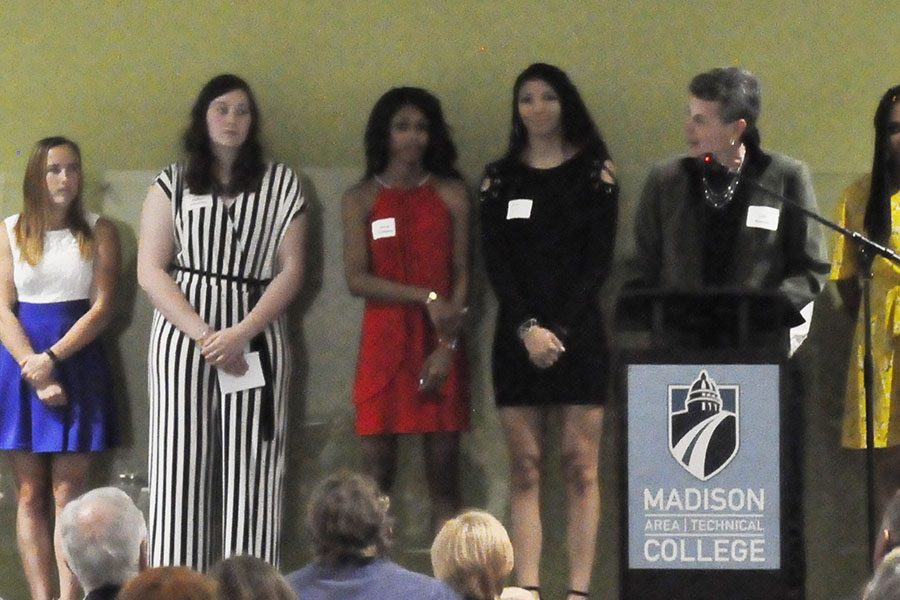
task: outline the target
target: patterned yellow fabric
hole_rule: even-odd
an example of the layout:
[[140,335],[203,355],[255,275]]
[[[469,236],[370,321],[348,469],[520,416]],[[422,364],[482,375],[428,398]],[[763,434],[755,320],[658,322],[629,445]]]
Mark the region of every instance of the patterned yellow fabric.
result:
[[[894,367],[900,355],[896,350],[900,333],[900,269],[881,257],[876,257],[873,263],[873,276],[871,288],[873,352],[875,377],[874,387],[875,447],[900,445],[900,376],[896,382],[892,374],[899,371]],[[842,438],[842,444],[848,448],[865,448],[865,399],[863,387],[863,310],[860,306],[847,380]],[[870,187],[870,177],[866,176],[844,190],[838,204],[837,222],[851,229],[862,232],[864,215]],[[835,241],[831,275],[832,280],[847,279],[856,277],[858,266],[855,245],[842,237]],[[900,250],[900,191],[891,197],[891,212],[892,230],[888,246]],[[892,397],[897,399],[896,406],[892,401]]]

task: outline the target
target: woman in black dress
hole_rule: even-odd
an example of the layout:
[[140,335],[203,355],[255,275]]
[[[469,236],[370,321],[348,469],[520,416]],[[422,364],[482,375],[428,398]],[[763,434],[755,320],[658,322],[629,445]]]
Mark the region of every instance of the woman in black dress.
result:
[[608,358],[597,294],[608,273],[614,247],[618,191],[608,151],[574,85],[560,68],[540,63],[532,65],[520,74],[514,85],[512,127],[508,151],[502,159],[488,166],[481,194],[484,251],[487,270],[500,304],[494,341],[493,374],[496,399],[510,455],[511,473],[511,537],[515,552],[518,583],[539,597],[539,566],[541,538],[539,493],[545,423],[554,415],[562,420],[562,457],[568,515],[566,534],[569,563],[569,598],[586,597],[593,564],[600,509],[598,474],[600,437],[607,384]]

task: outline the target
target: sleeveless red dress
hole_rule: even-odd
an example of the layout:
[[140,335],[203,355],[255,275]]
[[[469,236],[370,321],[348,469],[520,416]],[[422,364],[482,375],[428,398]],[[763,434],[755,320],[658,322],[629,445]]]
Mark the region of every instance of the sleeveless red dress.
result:
[[[469,425],[469,400],[465,357],[462,343],[455,352],[448,377],[438,392],[422,394],[418,390],[418,381],[425,360],[438,342],[423,304],[383,302],[369,299],[365,307],[353,399],[356,409],[356,432],[361,435],[440,432],[468,430]],[[381,188],[368,218],[367,229],[371,273],[380,278],[434,290],[444,298],[451,293],[453,232],[452,218],[444,202],[429,182],[415,188]]]

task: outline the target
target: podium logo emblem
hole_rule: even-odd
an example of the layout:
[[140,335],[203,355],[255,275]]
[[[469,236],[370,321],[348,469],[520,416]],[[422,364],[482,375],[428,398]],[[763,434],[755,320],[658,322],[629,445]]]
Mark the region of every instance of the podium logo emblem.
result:
[[739,423],[739,385],[717,385],[705,370],[701,370],[697,378],[689,385],[668,385],[669,446],[672,456],[689,472],[699,480],[706,481],[722,471],[735,457],[740,446]]

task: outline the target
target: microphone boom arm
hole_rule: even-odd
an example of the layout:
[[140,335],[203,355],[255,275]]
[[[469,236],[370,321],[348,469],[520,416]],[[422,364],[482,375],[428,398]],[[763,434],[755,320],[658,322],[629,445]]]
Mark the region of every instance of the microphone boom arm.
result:
[[767,188],[755,181],[742,177],[742,182],[778,200],[785,206],[798,212],[855,242],[862,252],[872,255],[879,255],[895,264],[900,266],[900,254],[889,248],[869,238],[857,231],[846,228],[834,222],[803,206],[794,200]]

